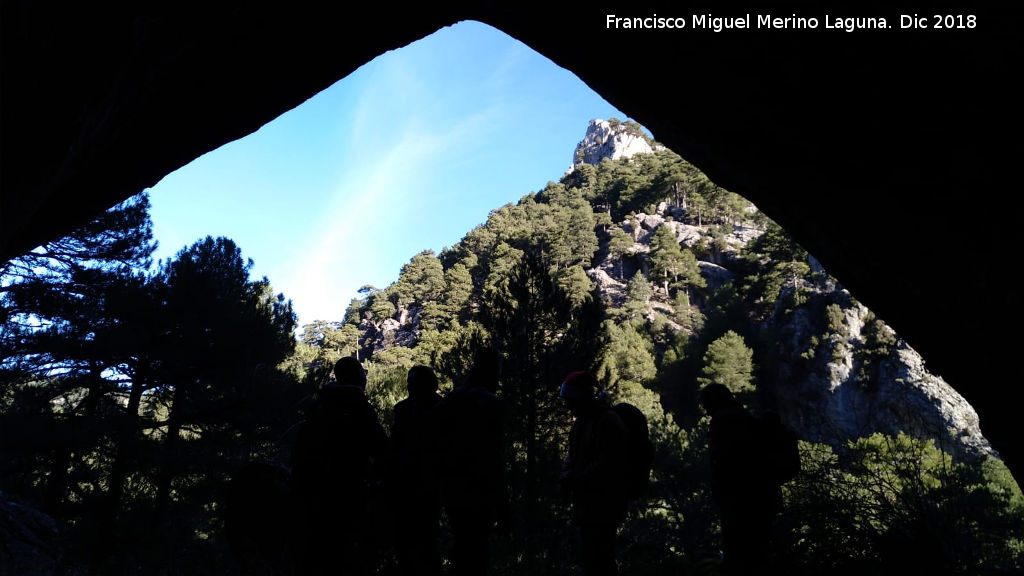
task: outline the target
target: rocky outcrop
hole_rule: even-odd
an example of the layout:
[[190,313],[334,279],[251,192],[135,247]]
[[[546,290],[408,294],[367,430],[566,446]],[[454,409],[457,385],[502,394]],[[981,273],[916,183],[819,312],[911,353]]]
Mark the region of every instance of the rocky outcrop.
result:
[[375,324],[371,318],[364,319],[359,326],[362,333],[360,340],[363,344],[362,354],[369,356],[376,352],[396,346],[413,347],[418,339],[419,310],[413,311],[402,306],[392,317]]
[[637,213],[631,219],[624,221],[621,225],[624,230],[632,236],[635,242],[645,245],[649,244],[651,236],[656,228],[666,221],[663,216],[657,215],[650,215],[643,213]]
[[[783,302],[791,301],[787,294],[780,297],[777,311],[760,327],[778,340],[777,377],[773,387],[780,414],[804,439],[840,447],[847,441],[879,432],[891,435],[903,432],[919,439],[933,439],[939,447],[961,458],[995,453],[980,431],[978,415],[968,402],[941,378],[928,372],[920,355],[826,275],[814,285],[800,285],[809,301],[783,312]],[[671,206],[659,205],[656,214],[638,213],[618,225],[636,241],[628,256],[631,271],[648,269],[650,239],[658,226],[669,226],[682,246],[693,249],[703,245],[709,254],[697,263],[706,282],[706,293],[712,293],[727,282],[736,282],[735,263],[744,247],[763,233],[759,228],[739,225],[716,237],[712,228],[687,224],[674,218]],[[598,267],[588,272],[603,300],[617,306],[626,300],[626,282],[618,277],[618,262],[606,253]],[[839,306],[843,319],[833,330],[823,329],[824,307],[829,303]],[[867,324],[879,323],[871,328],[885,332],[892,345],[883,348],[869,340]],[[666,318],[671,316],[671,308],[654,297],[649,313],[661,312]],[[822,272],[819,262],[810,257],[808,263],[813,271]],[[672,329],[682,328],[671,322]],[[633,274],[622,274],[626,280]]]
[[21,503],[0,492],[0,573],[21,574],[55,574],[58,556],[55,543],[58,535],[57,523],[53,518],[35,509]]
[[626,283],[618,280],[614,277],[604,268],[599,267],[591,269],[587,272],[589,278],[594,282],[599,295],[602,301],[616,307],[622,306],[626,299]]
[[[996,454],[982,434],[977,413],[969,403],[941,378],[928,372],[920,355],[839,287],[838,292],[820,291],[812,296],[812,302],[768,323],[772,333],[786,335],[778,340],[783,359],[774,389],[781,416],[806,440],[841,446],[847,441],[877,433],[895,435],[901,432],[922,440],[934,440],[937,446],[957,457],[966,458]],[[822,330],[813,310],[827,302],[840,307],[843,319]],[[880,323],[874,329],[880,331],[891,345],[879,346],[867,333],[869,323]],[[802,365],[805,369],[797,371],[788,368]]]
[[707,290],[712,293],[728,282],[733,282],[736,274],[724,267],[710,262],[702,261],[698,261],[698,265],[701,275],[707,284]]
[[[631,235],[636,243],[647,245],[650,241],[651,236],[656,229],[663,225],[667,226],[672,230],[680,244],[688,248],[692,248],[708,235],[707,229],[703,227],[687,224],[668,217],[660,211],[655,214],[636,213],[632,218],[619,223],[622,229]],[[749,232],[741,232],[731,243],[741,246],[748,240]],[[741,227],[735,228],[743,230],[754,230]]]
[[690,225],[675,221],[669,221],[665,224],[671,228],[680,244],[688,248],[692,248],[699,244],[700,240],[705,237],[706,233],[703,229],[697,226]]
[[584,138],[576,147],[573,164],[570,171],[582,164],[598,165],[605,158],[612,160],[627,158],[640,153],[651,153],[664,147],[652,145],[648,138],[637,128],[617,121],[611,122],[599,119],[593,119],[589,124]]

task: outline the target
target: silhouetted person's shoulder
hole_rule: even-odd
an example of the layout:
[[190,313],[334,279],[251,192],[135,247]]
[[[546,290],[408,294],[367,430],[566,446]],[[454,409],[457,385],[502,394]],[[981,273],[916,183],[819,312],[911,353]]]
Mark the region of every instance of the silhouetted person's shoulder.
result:
[[324,386],[321,390],[321,400],[324,410],[332,412],[355,410],[361,410],[363,406],[369,406],[368,400],[363,389],[355,385],[331,383]]
[[[447,394],[437,405],[437,419],[442,432],[456,434],[470,426],[478,434],[490,431],[496,434],[501,432],[507,409],[506,403],[492,392],[482,387],[464,386],[455,389]],[[472,441],[473,437],[462,439]]]

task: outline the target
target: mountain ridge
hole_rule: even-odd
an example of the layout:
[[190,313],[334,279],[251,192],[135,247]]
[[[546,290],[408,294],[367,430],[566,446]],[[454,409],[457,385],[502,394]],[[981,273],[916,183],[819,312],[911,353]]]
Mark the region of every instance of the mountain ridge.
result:
[[[460,318],[478,322],[488,289],[501,290],[494,264],[481,259],[511,259],[502,270],[512,269],[529,243],[523,230],[532,226],[530,210],[551,221],[564,208],[564,229],[543,228],[541,249],[591,236],[592,252],[572,261],[573,246],[560,247],[570,258],[550,266],[553,282],[576,286],[578,299],[594,298],[604,306],[604,314],[622,324],[631,289],[627,278],[645,277],[651,292],[638,316],[643,318],[657,368],[641,380],[650,389],[664,390],[666,383],[652,384],[666,367],[666,352],[680,337],[699,342],[702,328],[690,320],[710,316],[715,294],[762,274],[789,274],[788,282],[774,277],[774,302],[761,295],[762,312],[747,312],[749,325],[740,329],[761,358],[758,404],[776,410],[804,439],[836,446],[878,432],[893,435],[904,432],[922,440],[931,440],[961,458],[996,455],[982,435],[975,410],[939,377],[928,373],[920,356],[824,272],[813,257],[793,244],[782,249],[792,251],[792,258],[775,260],[751,247],[769,230],[789,244],[793,243],[750,203],[715,186],[681,159],[651,141],[636,123],[593,120],[574,154],[576,161],[560,182],[492,212],[488,222],[474,229],[457,245],[437,255],[425,250],[402,269],[435,260],[442,276],[459,264],[472,276]],[[444,332],[423,318],[435,315],[445,290],[439,288],[429,297],[402,295],[397,283],[353,303],[342,323],[361,345],[354,347],[363,359],[399,354],[394,348],[415,349],[423,340]],[[665,249],[651,246],[661,229],[669,230],[681,253],[693,255],[694,275],[687,285],[658,266]],[[875,332],[890,334],[882,348],[861,334],[869,316]],[[844,320],[829,330],[823,315],[829,306],[836,307]],[[596,173],[622,171],[607,179],[605,190],[595,190]],[[756,341],[784,334],[775,350]],[[678,312],[680,294],[685,295],[687,312]],[[614,222],[615,204],[626,217]],[[653,199],[643,211],[627,210]],[[591,217],[595,226],[573,224]],[[747,299],[757,300],[747,286]]]

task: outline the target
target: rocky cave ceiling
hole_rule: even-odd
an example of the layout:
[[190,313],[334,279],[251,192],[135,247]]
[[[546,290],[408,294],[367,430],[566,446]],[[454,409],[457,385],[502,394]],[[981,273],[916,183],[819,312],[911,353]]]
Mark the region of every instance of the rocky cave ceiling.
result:
[[[888,17],[896,29],[869,31],[668,31],[605,29],[605,14],[646,16],[659,11],[632,4],[607,9],[582,3],[574,10],[527,3],[462,2],[401,8],[379,4],[341,8],[319,3],[187,5],[146,3],[127,10],[76,2],[59,11],[32,2],[4,0],[1,21],[0,257],[7,259],[55,237],[211,149],[252,132],[385,51],[398,48],[459,20],[476,19],[506,32],[567,69],[725,187],[746,196],[790,232],[847,287],[923,354],[930,368],[961,392],[979,411],[982,429],[1019,478],[1024,477],[1024,457],[1015,406],[1006,400],[1017,385],[1018,285],[1014,273],[1022,101],[1017,81],[1021,73],[1020,7],[981,15],[953,2],[902,9],[903,13],[977,14],[975,30],[900,30],[899,9],[890,3],[842,9],[790,3],[775,12]],[[697,2],[662,8],[662,15],[765,13],[758,5]]]

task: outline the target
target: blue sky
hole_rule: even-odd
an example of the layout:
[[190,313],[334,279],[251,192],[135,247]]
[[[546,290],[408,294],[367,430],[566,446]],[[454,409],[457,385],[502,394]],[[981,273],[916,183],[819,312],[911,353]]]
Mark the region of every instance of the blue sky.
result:
[[160,243],[157,258],[170,258],[183,247],[207,235],[231,237],[254,262],[253,276],[267,276],[276,290],[292,300],[302,325],[316,319],[339,320],[359,287],[367,283],[383,288],[395,280],[402,265],[422,249],[438,251],[459,241],[466,232],[485,221],[489,211],[559,179],[571,163],[573,152],[592,118],[627,118],[572,74],[498,30],[479,23],[465,22],[443,29],[404,48],[384,54],[248,136],[210,152],[164,178],[150,190],[155,235]]

